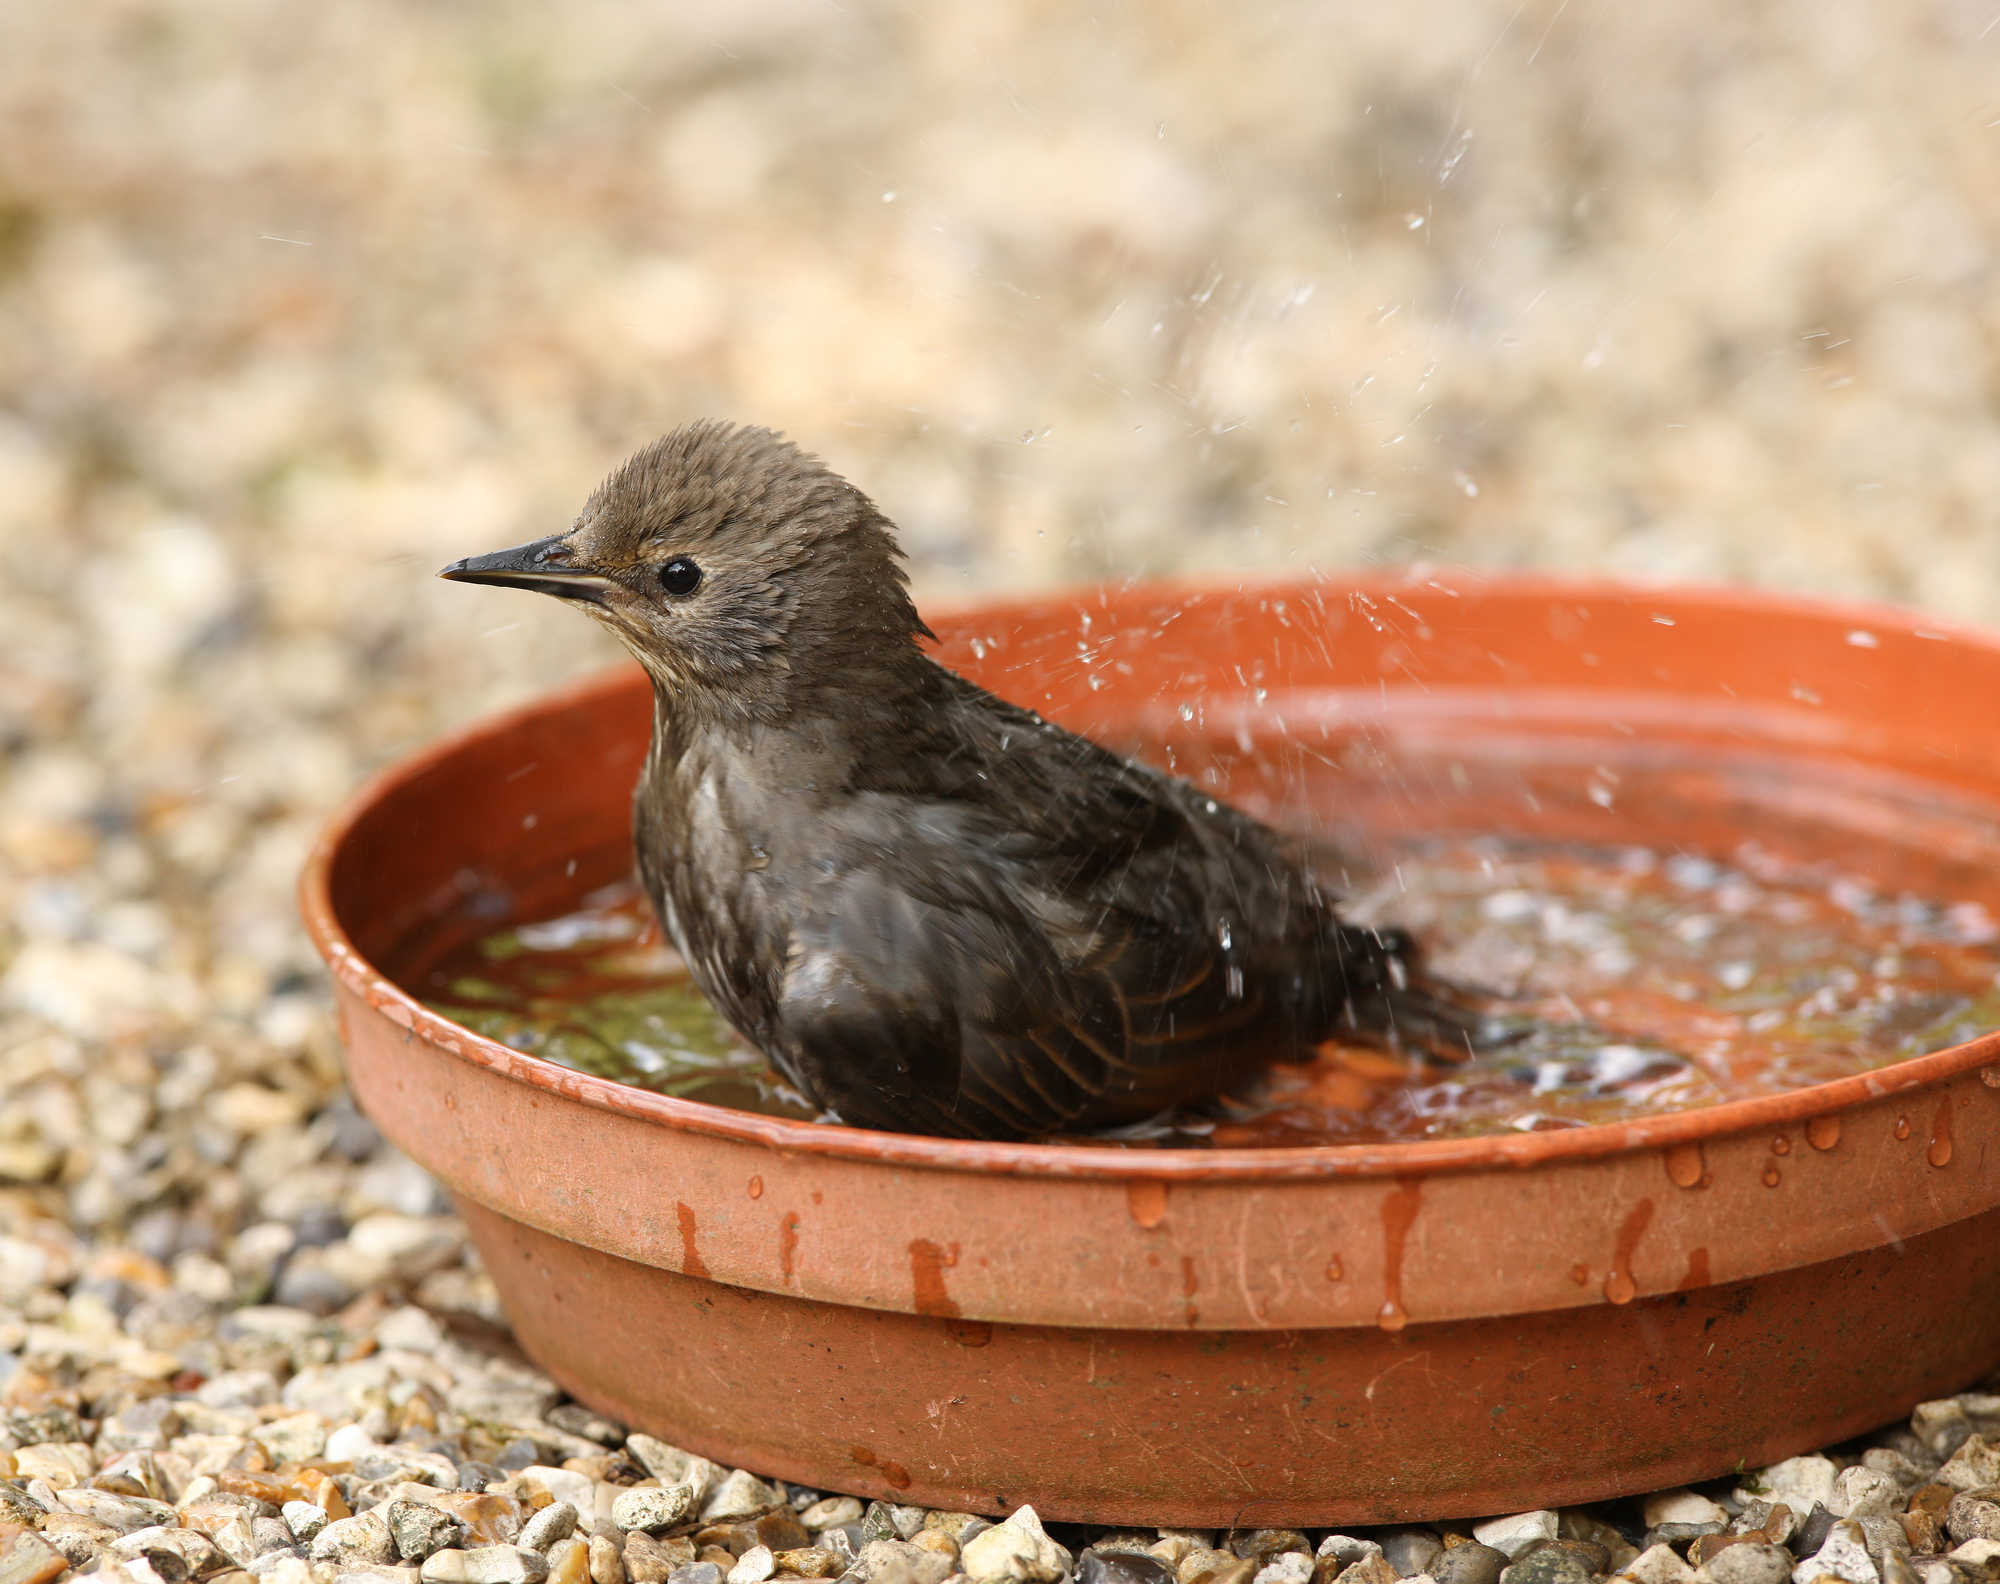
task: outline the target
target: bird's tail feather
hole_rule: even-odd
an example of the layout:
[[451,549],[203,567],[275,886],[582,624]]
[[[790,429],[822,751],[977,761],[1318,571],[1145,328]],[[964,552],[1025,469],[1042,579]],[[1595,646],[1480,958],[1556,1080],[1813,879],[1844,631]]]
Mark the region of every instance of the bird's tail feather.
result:
[[1519,1039],[1527,1031],[1520,1017],[1503,1011],[1504,997],[1425,972],[1415,939],[1402,929],[1349,929],[1347,935],[1365,938],[1365,948],[1356,953],[1351,942],[1343,955],[1350,965],[1365,961],[1367,969],[1349,973],[1349,989],[1335,1033],[1377,1040],[1396,1051],[1417,1054],[1445,1063],[1462,1062]]

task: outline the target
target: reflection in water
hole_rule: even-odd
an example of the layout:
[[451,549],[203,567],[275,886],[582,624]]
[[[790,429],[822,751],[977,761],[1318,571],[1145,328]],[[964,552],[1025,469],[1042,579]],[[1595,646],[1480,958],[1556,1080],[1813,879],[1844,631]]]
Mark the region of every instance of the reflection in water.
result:
[[[1348,903],[1350,918],[1413,927],[1443,975],[1491,990],[1520,1037],[1462,1066],[1417,1066],[1383,1051],[1329,1044],[1309,1063],[1270,1069],[1249,1092],[1111,1135],[1136,1147],[1267,1147],[1442,1138],[1610,1122],[1807,1086],[1949,1046],[2000,1025],[1994,925],[1980,906],[1874,894],[1827,864],[1789,865],[1748,842],[1726,863],[1639,848],[1605,850],[1482,839],[1409,848]],[[429,1004],[477,1033],[563,1065],[658,1092],[779,1116],[809,1118],[813,1110],[734,1034],[687,979],[633,885],[593,893],[576,912],[498,930],[461,949],[429,976]]]

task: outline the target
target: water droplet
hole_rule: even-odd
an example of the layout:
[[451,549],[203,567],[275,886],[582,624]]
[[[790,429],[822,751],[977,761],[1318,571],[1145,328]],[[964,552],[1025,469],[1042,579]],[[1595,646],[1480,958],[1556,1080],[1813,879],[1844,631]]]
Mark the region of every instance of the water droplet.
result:
[[1780,1156],[1788,1155],[1791,1149],[1791,1145],[1788,1137],[1781,1134],[1773,1139],[1771,1147],[1773,1153]]
[[897,194],[894,189],[885,189],[882,194],[882,200],[886,205],[895,201]]
[[1330,1282],[1338,1282],[1344,1279],[1344,1268],[1341,1258],[1336,1254],[1329,1259],[1325,1269],[1326,1279]]
[[1630,1303],[1636,1295],[1636,1285],[1630,1274],[1622,1269],[1615,1270],[1607,1277],[1604,1288],[1605,1296],[1609,1302],[1619,1305]]
[[1164,139],[1167,128],[1167,122],[1161,119],[1156,126],[1156,138]]
[[1676,1186],[1686,1189],[1699,1187],[1706,1175],[1701,1147],[1697,1142],[1673,1145],[1664,1151],[1663,1158],[1666,1173]]
[[1838,1144],[1842,1129],[1841,1118],[1835,1114],[1812,1118],[1807,1123],[1805,1129],[1807,1140],[1816,1150],[1829,1151]]
[[1776,1160],[1768,1160],[1765,1165],[1761,1175],[1761,1180],[1766,1188],[1774,1188],[1778,1186],[1781,1180],[1781,1172]]
[[1413,231],[1422,227],[1425,223],[1425,217],[1414,211],[1410,211],[1403,217],[1406,228]]
[[1190,702],[1182,702],[1179,707],[1178,712],[1181,719],[1186,722],[1190,722],[1194,719],[1195,713],[1194,705]]
[[1949,1164],[1953,1156],[1953,1143],[1951,1131],[1952,1097],[1948,1093],[1941,1098],[1934,1122],[1932,1137],[1926,1153],[1926,1158],[1933,1167],[1941,1168]]
[[1894,1137],[1898,1140],[1906,1140],[1910,1133],[1910,1127],[1907,1118],[1899,1116],[1894,1127]]
[[1401,1305],[1393,1300],[1386,1300],[1379,1311],[1377,1323],[1380,1329],[1391,1333],[1399,1332],[1408,1325],[1408,1315]]

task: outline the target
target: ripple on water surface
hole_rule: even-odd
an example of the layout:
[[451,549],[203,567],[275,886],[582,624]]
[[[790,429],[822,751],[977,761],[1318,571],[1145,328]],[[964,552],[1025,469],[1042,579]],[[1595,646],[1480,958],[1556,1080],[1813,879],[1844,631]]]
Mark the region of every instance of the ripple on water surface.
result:
[[[1606,1123],[1808,1086],[1950,1046],[2000,1025],[1999,930],[1980,906],[1876,894],[1828,865],[1790,865],[1747,843],[1726,863],[1633,847],[1607,851],[1481,840],[1412,848],[1343,909],[1358,922],[1406,924],[1418,933],[1437,972],[1487,991],[1518,1037],[1464,1064],[1417,1064],[1380,1050],[1328,1044],[1308,1063],[1271,1068],[1248,1093],[1116,1134],[1134,1146],[1267,1147],[1428,1139]],[[478,1034],[580,1071],[688,1099],[803,1120],[815,1113],[694,989],[633,885],[594,892],[575,912],[494,931],[458,951],[429,975],[428,1004]]]

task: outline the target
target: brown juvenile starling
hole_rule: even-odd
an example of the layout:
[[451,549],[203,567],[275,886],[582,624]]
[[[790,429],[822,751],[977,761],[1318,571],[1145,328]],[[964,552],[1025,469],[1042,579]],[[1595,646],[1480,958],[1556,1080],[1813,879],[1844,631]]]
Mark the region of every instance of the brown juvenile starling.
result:
[[635,792],[635,840],[645,889],[699,989],[805,1095],[851,1125],[952,1136],[1015,1138],[1125,1125],[1239,1085],[1272,1060],[1298,1060],[1337,1032],[1463,1056],[1480,1022],[1451,994],[1419,979],[1406,936],[1346,925],[1288,838],[1184,782],[1118,756],[980,688],[929,659],[890,523],[862,492],[770,430],[705,421],[676,430],[638,452],[598,487],[569,531],[446,567],[444,578],[523,587],[574,601],[617,635],[652,677],[656,701],[651,752]]

